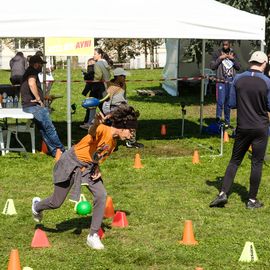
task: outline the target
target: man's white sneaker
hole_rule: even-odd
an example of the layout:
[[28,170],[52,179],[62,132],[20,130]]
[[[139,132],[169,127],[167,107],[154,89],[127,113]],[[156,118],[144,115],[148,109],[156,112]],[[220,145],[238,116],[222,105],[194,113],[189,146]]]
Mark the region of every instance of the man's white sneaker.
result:
[[42,200],[38,197],[34,197],[32,200],[32,213],[34,221],[37,221],[35,222],[40,223],[42,219],[42,212],[37,212],[35,209],[35,205]]
[[97,235],[99,234],[94,233],[96,234],[90,235],[90,233],[87,237],[87,245],[94,249],[101,250],[99,249],[104,249],[104,246],[100,240],[99,236]]

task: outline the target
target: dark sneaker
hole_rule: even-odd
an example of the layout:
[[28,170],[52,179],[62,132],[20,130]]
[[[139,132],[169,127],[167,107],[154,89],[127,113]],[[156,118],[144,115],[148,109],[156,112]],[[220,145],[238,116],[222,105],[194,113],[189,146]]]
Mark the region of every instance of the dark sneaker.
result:
[[264,206],[264,204],[258,200],[256,198],[255,202],[253,202],[250,200],[249,199],[246,205],[246,208],[251,209],[260,208]]
[[138,148],[136,149],[141,148],[145,147],[144,146],[143,144],[136,142],[132,143],[128,141],[126,141],[126,147],[131,148]]
[[224,205],[228,202],[228,198],[226,194],[226,193],[221,194],[223,195],[219,195],[210,203],[209,207],[224,207]]

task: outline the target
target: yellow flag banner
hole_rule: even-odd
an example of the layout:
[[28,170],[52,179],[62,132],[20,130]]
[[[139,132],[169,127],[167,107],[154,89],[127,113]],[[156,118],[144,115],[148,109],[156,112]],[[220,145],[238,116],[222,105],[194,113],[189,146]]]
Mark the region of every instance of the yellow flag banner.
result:
[[92,56],[94,53],[94,38],[89,38],[85,37],[79,38],[63,38],[47,37],[49,38],[45,38],[45,55],[48,56]]

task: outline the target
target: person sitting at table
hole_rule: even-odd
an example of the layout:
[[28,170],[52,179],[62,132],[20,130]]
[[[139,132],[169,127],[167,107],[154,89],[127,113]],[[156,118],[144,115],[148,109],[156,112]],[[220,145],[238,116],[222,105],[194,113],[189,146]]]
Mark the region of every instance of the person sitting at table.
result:
[[39,129],[43,139],[52,155],[55,156],[58,148],[62,153],[65,149],[59,138],[59,137],[50,117],[49,110],[44,105],[44,97],[38,75],[42,70],[43,64],[47,64],[39,55],[35,55],[30,58],[29,62],[29,66],[23,76],[21,87],[21,100],[23,111],[34,114],[34,119]]

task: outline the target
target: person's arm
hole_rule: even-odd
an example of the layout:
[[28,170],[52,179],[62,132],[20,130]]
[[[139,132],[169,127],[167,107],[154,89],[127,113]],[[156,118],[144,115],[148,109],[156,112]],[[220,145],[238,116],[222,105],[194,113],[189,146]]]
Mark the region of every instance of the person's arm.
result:
[[234,63],[234,69],[238,71],[240,70],[241,66],[240,62],[237,55],[234,53],[230,53],[228,58]]
[[224,58],[224,56],[223,55],[219,55],[219,53],[217,52],[212,55],[212,59],[210,63],[210,68],[213,70],[217,70],[218,67],[221,63]]
[[93,123],[88,130],[88,134],[92,136],[92,138],[95,138],[96,134],[97,127],[101,124],[105,122],[105,119],[108,118],[104,116],[102,112],[100,112],[96,114],[94,119]]
[[44,107],[44,105],[42,101],[40,96],[39,95],[38,89],[36,81],[36,78],[34,76],[30,76],[28,79],[28,84],[31,91],[35,98],[34,100],[31,100],[31,102],[36,102],[40,104],[40,106]]
[[234,78],[234,82],[233,80],[230,90],[229,106],[232,109],[236,109],[237,105],[236,102],[237,104],[236,99],[236,95],[235,84],[236,80]]
[[270,80],[268,77],[266,82],[267,84],[267,89],[268,87],[267,92],[267,109],[269,113],[270,111]]

